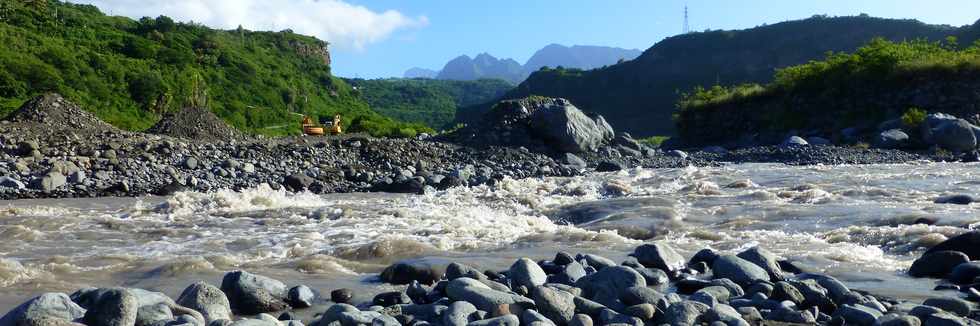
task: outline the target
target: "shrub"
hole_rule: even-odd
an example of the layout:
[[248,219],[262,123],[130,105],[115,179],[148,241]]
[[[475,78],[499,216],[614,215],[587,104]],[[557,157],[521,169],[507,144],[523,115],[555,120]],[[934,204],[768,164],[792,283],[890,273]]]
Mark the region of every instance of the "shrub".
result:
[[916,128],[924,122],[927,115],[926,111],[918,108],[913,107],[908,109],[901,117],[902,122],[904,126],[911,129]]
[[672,137],[666,136],[652,136],[654,137],[642,138],[644,139],[639,139],[639,142],[650,146],[655,148],[659,148],[663,142],[664,142],[671,138]]

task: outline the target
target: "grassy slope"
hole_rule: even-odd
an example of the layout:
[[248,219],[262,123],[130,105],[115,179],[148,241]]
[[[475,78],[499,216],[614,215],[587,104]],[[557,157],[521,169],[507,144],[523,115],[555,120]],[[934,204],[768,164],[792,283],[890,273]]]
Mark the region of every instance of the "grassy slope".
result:
[[106,16],[93,6],[41,0],[30,4],[14,0],[0,0],[0,70],[0,116],[12,111],[27,99],[43,92],[56,91],[77,102],[103,119],[123,129],[142,130],[154,124],[163,112],[206,103],[215,113],[234,126],[247,132],[265,134],[298,133],[298,116],[292,112],[322,117],[343,113],[347,125],[381,136],[414,133],[414,129],[428,130],[421,126],[398,123],[371,110],[344,81],[332,76],[322,57],[302,53],[296,49],[303,47],[317,49],[326,45],[323,41],[289,32],[256,32],[244,30],[223,31],[192,24],[175,23],[167,17],[147,18],[136,21],[122,17]]

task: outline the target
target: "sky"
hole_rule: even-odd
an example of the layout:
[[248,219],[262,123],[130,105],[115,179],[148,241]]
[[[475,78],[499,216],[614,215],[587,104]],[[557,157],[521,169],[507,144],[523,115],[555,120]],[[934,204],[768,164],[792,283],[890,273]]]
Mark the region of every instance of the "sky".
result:
[[486,52],[500,58],[511,58],[523,63],[537,50],[551,43],[570,45],[599,45],[645,50],[657,42],[682,31],[684,6],[688,7],[691,30],[740,29],[810,17],[817,14],[836,16],[867,14],[877,17],[916,19],[927,23],[959,26],[972,24],[980,18],[980,0],[603,0],[299,0],[71,0],[71,2],[94,4],[107,13],[132,17],[167,15],[180,21],[193,21],[216,28],[231,29],[240,25],[253,30],[280,30],[289,28],[298,33],[316,36],[331,43],[332,71],[337,76],[367,78],[400,77],[408,68],[419,67],[438,70],[449,60],[463,54],[472,56]]

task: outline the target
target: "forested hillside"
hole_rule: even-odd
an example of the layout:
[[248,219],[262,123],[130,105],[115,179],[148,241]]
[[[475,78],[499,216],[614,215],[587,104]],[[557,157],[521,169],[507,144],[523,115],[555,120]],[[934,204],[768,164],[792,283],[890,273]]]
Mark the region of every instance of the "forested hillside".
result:
[[44,0],[28,1],[0,0],[0,69],[0,116],[5,115],[31,97],[44,92],[58,92],[110,123],[127,130],[142,130],[154,124],[162,113],[190,106],[206,106],[232,125],[248,132],[264,134],[282,134],[299,132],[298,122],[302,114],[324,117],[341,112],[352,129],[366,131],[376,135],[414,134],[422,126],[399,123],[373,112],[364,101],[357,98],[345,82],[331,75],[327,42],[286,30],[279,32],[259,32],[242,29],[224,31],[193,24],[178,23],[165,16],[135,20],[123,17],[106,16],[94,6]]
[[[505,98],[520,98],[531,95],[568,98],[581,109],[602,113],[611,124],[636,136],[666,135],[676,133],[672,117],[681,94],[699,86],[770,82],[776,69],[796,65],[823,58],[827,52],[853,51],[876,37],[894,41],[921,39],[936,41],[944,39],[948,36],[959,36],[962,43],[967,44],[977,37],[978,26],[959,28],[925,24],[918,21],[875,18],[864,16],[831,18],[823,16],[816,16],[812,18],[735,31],[707,31],[675,36],[659,42],[636,59],[601,69],[584,71],[573,69],[543,69],[533,74]],[[472,111],[461,114],[462,118],[475,115],[482,110],[478,107]]]
[[472,81],[439,80],[433,79],[396,79],[349,79],[345,81],[356,88],[357,94],[379,113],[404,121],[421,123],[436,129],[445,129],[453,127],[457,108],[489,102],[501,96],[513,87],[507,82],[497,79],[484,79]]

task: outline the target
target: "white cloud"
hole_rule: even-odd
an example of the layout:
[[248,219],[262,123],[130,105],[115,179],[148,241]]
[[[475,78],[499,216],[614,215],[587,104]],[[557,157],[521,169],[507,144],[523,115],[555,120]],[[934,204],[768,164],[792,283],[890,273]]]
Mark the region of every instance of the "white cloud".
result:
[[192,21],[216,28],[233,29],[240,25],[251,30],[266,30],[277,31],[289,28],[297,33],[315,36],[339,47],[360,50],[369,44],[382,41],[397,30],[423,27],[429,24],[426,16],[409,17],[397,11],[391,10],[380,12],[373,11],[365,7],[350,4],[341,0],[285,0],[279,1],[257,0],[75,0],[71,2],[94,4],[104,12],[136,18],[145,16],[154,17],[161,15],[166,15],[179,21]]

